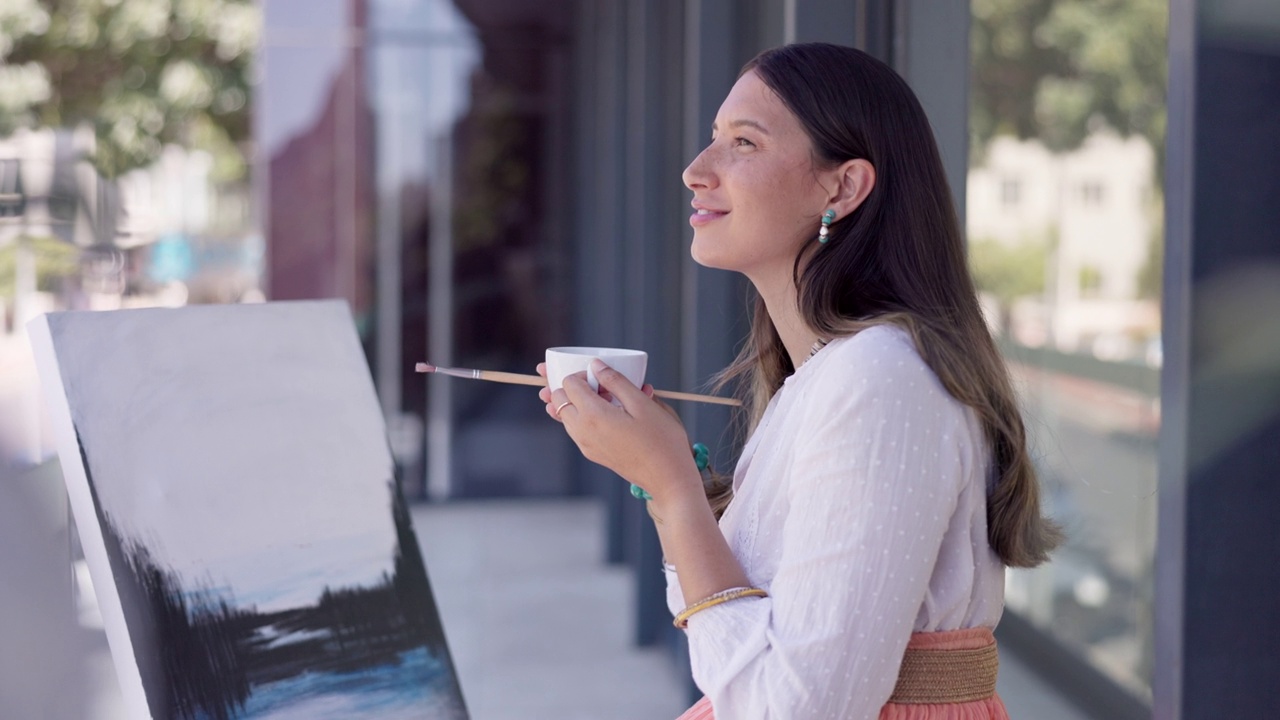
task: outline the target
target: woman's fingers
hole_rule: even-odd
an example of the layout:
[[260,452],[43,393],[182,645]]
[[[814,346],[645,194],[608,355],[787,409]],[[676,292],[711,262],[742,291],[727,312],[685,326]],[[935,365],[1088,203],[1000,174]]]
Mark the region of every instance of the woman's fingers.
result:
[[562,391],[566,393],[566,398],[576,404],[586,407],[593,401],[601,401],[599,394],[591,389],[587,382],[585,371],[566,376],[563,382]]
[[[546,409],[549,415],[551,411],[550,405],[552,393],[549,388],[544,387],[539,390],[538,395],[539,399],[549,406]],[[545,362],[541,362],[536,365],[536,371],[539,376],[546,378],[546,366]]]
[[630,412],[637,402],[647,399],[643,392],[623,375],[599,360],[593,360],[591,369],[601,388],[609,392]]
[[539,397],[546,405],[546,410],[551,417],[563,423],[565,419],[563,413],[575,405],[590,406],[591,403],[603,401],[607,403],[612,401],[613,396],[602,389],[599,393],[592,391],[586,380],[586,372],[579,372],[565,377],[561,388],[553,392],[546,388],[542,388],[539,392]]
[[[586,373],[572,374],[565,378],[561,389],[539,395],[544,399],[548,415],[562,423],[569,437],[587,459],[610,469],[624,477],[641,479],[670,478],[657,484],[695,482],[687,434],[669,406],[653,397],[652,385],[636,386],[617,372],[606,367],[593,366],[592,371],[600,382],[600,391],[594,390],[587,384]],[[661,487],[645,485],[650,493],[661,494]],[[607,400],[615,396],[623,405],[619,408]]]
[[556,421],[563,423],[563,413],[571,410],[572,404],[564,390],[560,389],[552,393],[548,393],[547,403],[545,407],[546,412]]

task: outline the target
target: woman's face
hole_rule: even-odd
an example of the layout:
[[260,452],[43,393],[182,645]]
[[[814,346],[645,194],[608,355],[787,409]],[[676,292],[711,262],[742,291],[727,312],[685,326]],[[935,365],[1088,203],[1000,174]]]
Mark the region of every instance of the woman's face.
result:
[[684,170],[683,181],[694,193],[690,223],[695,228],[691,254],[696,261],[705,266],[742,272],[758,284],[790,277],[796,256],[804,244],[816,239],[828,194],[821,185],[813,164],[812,146],[799,121],[755,72],[748,72],[739,79],[721,106],[713,124],[711,142]]

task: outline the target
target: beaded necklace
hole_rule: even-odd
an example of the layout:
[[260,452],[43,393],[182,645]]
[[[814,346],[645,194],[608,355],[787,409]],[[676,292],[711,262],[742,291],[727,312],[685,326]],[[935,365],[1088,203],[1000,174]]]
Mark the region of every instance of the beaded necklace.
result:
[[830,342],[830,339],[818,338],[813,345],[805,361],[812,358],[812,357]]

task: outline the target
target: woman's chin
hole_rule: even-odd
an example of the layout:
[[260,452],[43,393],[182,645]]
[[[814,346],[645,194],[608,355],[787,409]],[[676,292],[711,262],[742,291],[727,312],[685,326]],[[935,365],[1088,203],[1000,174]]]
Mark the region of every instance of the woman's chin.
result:
[[696,238],[691,247],[691,256],[694,261],[701,266],[713,269],[733,270],[734,268],[727,264],[725,258],[720,257],[714,248],[709,248],[704,244],[698,242]]

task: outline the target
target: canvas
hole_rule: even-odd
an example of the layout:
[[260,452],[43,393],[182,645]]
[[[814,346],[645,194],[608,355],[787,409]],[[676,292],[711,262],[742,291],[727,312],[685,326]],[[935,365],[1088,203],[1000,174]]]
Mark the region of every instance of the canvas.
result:
[[69,494],[127,705],[133,717],[164,719],[466,719],[466,712],[407,507],[398,489],[381,413],[346,303],[328,301],[51,314],[33,321],[30,330]]

